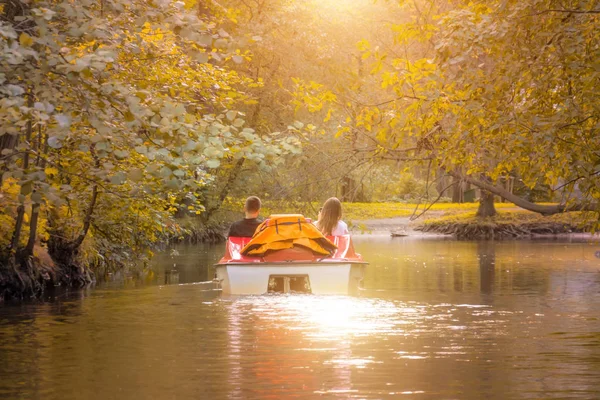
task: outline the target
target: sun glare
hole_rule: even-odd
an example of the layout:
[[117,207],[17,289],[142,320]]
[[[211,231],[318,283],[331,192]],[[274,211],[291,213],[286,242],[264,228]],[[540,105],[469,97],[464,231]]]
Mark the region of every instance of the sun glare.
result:
[[359,0],[319,0],[318,3],[320,9],[325,10],[329,10],[334,11],[339,13],[351,11],[356,10],[372,3],[371,1]]
[[[305,337],[315,340],[339,339],[352,336],[362,336],[377,333],[383,334],[393,331],[398,333],[398,325],[402,325],[412,323],[402,318],[403,312],[394,304],[385,300],[340,296],[278,296],[252,297],[236,300],[237,307],[247,311],[248,306],[261,319],[277,325],[284,324],[287,329],[298,331]],[[239,312],[240,317],[247,312]]]
[[385,318],[377,318],[376,315],[390,314],[390,308],[388,304],[365,299],[346,297],[326,297],[324,298],[312,298],[308,304],[303,304],[300,310],[304,315],[309,329],[308,335],[321,338],[332,338],[353,335],[362,335],[391,329],[393,325],[392,320]]

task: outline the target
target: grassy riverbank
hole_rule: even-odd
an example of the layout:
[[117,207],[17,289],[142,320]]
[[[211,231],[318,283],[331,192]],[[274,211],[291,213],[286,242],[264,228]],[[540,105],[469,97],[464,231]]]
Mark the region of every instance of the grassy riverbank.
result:
[[[510,203],[495,203],[498,215],[491,218],[477,218],[475,214],[479,203],[438,203],[426,208],[421,204],[397,203],[343,203],[343,219],[348,222],[355,232],[367,233],[376,232],[382,233],[403,230],[452,235],[461,239],[492,239],[528,237],[535,235],[555,235],[591,231],[590,215],[583,213],[567,213],[547,217],[521,209]],[[181,239],[189,242],[218,241],[225,238],[229,224],[242,217],[243,200],[228,200],[217,216],[211,220],[211,224],[205,224],[199,219],[191,217],[178,220],[183,227]],[[264,201],[260,216],[265,218],[272,214],[287,213],[299,213],[308,218],[315,218],[321,204],[316,202],[286,202]]]
[[500,203],[494,204],[498,213],[495,217],[481,218],[475,217],[479,203],[464,203],[460,204],[448,203],[435,204],[424,212],[424,207],[415,204],[385,203],[372,204],[350,203],[344,205],[345,218],[353,222],[359,231],[389,231],[403,230],[450,235],[459,239],[490,239],[523,238],[543,235],[547,236],[566,235],[576,233],[592,232],[593,222],[597,217],[594,213],[586,212],[573,212],[548,216],[524,210],[511,203]]
[[[408,217],[422,213],[425,208],[423,204],[392,202],[362,203],[356,202],[342,202],[344,220],[356,220],[379,219],[402,217]],[[272,214],[289,213],[299,213],[308,218],[316,218],[319,209],[323,204],[319,202],[267,201],[263,201],[261,212],[261,217],[267,217]],[[478,203],[437,203],[430,206],[426,214],[442,213],[446,214],[461,213],[478,210]],[[231,216],[242,217],[243,200],[229,201],[223,205],[222,212]],[[495,205],[498,210],[509,209],[514,209],[515,205],[511,203],[498,203]]]
[[[390,232],[405,229],[429,233],[446,234],[461,239],[488,239],[521,238],[543,235],[563,235],[577,233],[590,232],[593,227],[593,221],[598,217],[589,212],[574,212],[546,216],[524,210],[511,203],[496,203],[495,207],[498,213],[495,217],[479,218],[475,216],[479,203],[438,203],[428,206],[412,203],[343,203],[344,219],[359,232],[385,231]],[[273,213],[290,213],[299,212],[314,219],[320,203],[308,203],[286,204],[266,202],[261,215],[267,216]]]
[[475,212],[457,213],[428,219],[413,228],[420,231],[453,235],[459,239],[495,239],[529,237],[543,235],[560,235],[585,232],[589,232],[591,228],[588,216],[587,220],[584,213],[573,213],[545,216],[525,211],[512,210],[500,211],[495,217],[477,218]]

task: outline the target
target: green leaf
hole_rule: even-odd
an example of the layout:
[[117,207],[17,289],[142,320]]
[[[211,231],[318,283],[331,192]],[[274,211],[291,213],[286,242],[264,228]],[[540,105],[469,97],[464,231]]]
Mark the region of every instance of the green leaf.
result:
[[209,60],[209,56],[207,53],[201,52],[197,52],[194,56],[195,60],[200,63],[207,63]]
[[32,182],[25,182],[21,187],[20,193],[21,195],[26,196],[33,192],[33,186]]
[[235,111],[228,111],[226,114],[226,116],[229,121],[233,121],[235,118],[237,114],[237,112]]
[[119,160],[125,159],[129,157],[129,152],[127,151],[121,150],[117,150],[113,152],[113,153],[117,159],[121,159]]
[[227,40],[223,39],[218,39],[214,41],[214,47],[220,49],[224,49],[226,48],[228,44]]
[[96,134],[90,138],[91,142],[95,144],[103,140],[104,139],[102,135]]
[[203,46],[207,47],[212,45],[213,40],[212,36],[208,35],[201,35],[197,42],[202,46]]
[[166,186],[171,189],[178,189],[180,184],[180,182],[176,179],[171,179],[167,182]]
[[143,170],[139,168],[132,168],[128,173],[128,177],[131,181],[136,182],[138,182],[142,180],[143,178]]
[[101,151],[107,151],[109,147],[109,146],[108,142],[103,141],[101,142],[97,142],[95,146],[96,150]]
[[172,172],[172,171],[169,167],[165,166],[163,166],[160,171],[160,176],[164,178],[167,178],[171,176]]
[[42,182],[46,180],[46,173],[43,171],[39,171],[33,174],[32,175],[32,179],[39,182]]
[[138,154],[145,155],[147,154],[148,150],[146,146],[144,145],[139,145],[141,146],[136,146],[135,149]]
[[48,138],[48,146],[52,147],[50,148],[58,149],[62,148],[63,145],[61,141],[58,137],[54,136]]
[[71,121],[69,117],[63,114],[55,114],[54,117],[55,119],[58,123],[60,127],[65,128],[69,127],[71,123]]
[[203,154],[208,157],[211,158],[216,158],[221,156],[222,154],[222,152],[218,149],[214,147],[210,146],[205,148]]
[[221,162],[219,159],[211,159],[206,162],[207,167],[212,168],[217,168],[220,166]]
[[43,198],[42,194],[38,193],[40,192],[36,192],[31,195],[31,199],[34,203],[38,203],[38,204],[42,202]]
[[120,185],[124,183],[126,179],[125,174],[122,172],[118,172],[118,173],[114,175],[110,178],[110,182],[114,185]]

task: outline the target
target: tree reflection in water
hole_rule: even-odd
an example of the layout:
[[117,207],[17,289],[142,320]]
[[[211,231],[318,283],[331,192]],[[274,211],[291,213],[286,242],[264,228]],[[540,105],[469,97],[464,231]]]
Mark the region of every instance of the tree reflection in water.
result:
[[494,286],[496,259],[496,250],[494,241],[481,241],[477,243],[477,252],[479,260],[480,282],[480,290],[482,294],[492,294]]

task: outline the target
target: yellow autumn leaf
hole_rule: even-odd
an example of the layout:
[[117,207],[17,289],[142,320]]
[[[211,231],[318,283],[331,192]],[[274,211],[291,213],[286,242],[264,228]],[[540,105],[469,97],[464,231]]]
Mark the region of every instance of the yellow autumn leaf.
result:
[[135,117],[134,114],[129,111],[126,111],[124,114],[125,119],[127,122],[131,122],[135,121]]
[[53,176],[57,174],[58,174],[58,169],[54,167],[46,167],[44,171],[47,176]]
[[27,47],[31,47],[33,44],[34,43],[32,37],[26,33],[22,33],[19,38],[19,41],[22,46]]

